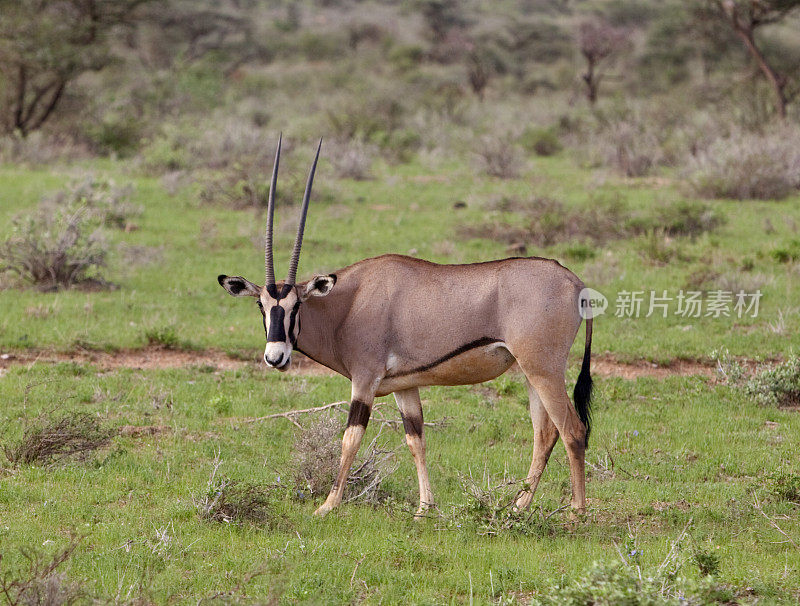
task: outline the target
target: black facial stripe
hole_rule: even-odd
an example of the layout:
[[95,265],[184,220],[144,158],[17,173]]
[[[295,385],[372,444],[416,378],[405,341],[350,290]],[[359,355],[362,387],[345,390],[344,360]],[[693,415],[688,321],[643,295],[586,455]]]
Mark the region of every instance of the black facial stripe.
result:
[[366,428],[370,417],[371,410],[365,403],[359,400],[353,400],[350,406],[347,423],[347,426],[360,425]]
[[267,342],[286,342],[286,337],[284,325],[285,310],[279,305],[271,307],[270,314],[270,323],[267,338]]
[[[297,339],[299,335],[299,320],[297,317],[300,305],[299,299],[294,305],[290,313],[289,328],[289,336],[292,346],[294,347],[296,343]],[[296,320],[297,322],[297,329],[298,327],[296,334],[294,329]]]
[[403,371],[386,375],[386,378],[394,378],[423,372],[431,369],[451,359],[472,349],[502,341],[499,339],[492,338],[484,337],[465,344],[443,356],[433,362],[415,368],[407,371]]

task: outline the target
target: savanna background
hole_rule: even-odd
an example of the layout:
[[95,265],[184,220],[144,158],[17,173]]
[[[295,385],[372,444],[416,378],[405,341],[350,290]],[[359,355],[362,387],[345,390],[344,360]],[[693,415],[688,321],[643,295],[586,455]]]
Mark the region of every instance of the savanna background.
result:
[[[795,603],[800,599],[800,420],[800,360],[796,354],[800,309],[800,2],[789,0],[384,0],[0,0],[0,595],[9,604],[322,603],[667,604]],[[525,389],[514,371],[484,385],[424,390],[429,469],[438,508],[415,523],[416,479],[393,399],[380,398],[348,490],[350,502],[321,521],[310,515],[331,486],[350,384],[301,360],[285,375],[258,364],[264,335],[256,306],[228,297],[216,283],[219,272],[260,280],[268,177],[279,131],[284,139],[276,218],[276,269],[285,272],[306,175],[318,137],[324,137],[300,265],[300,277],[334,270],[366,257],[393,251],[451,264],[527,254],[556,258],[609,298],[610,308],[594,323],[595,425],[587,457],[589,512],[571,520],[566,455],[558,444],[528,513],[509,509],[528,467],[532,441]],[[761,292],[758,313],[688,316],[676,313],[678,292],[697,292],[706,304],[716,293]],[[640,317],[615,313],[619,292],[644,291]],[[667,316],[647,313],[651,291],[672,297]],[[583,342],[579,337],[567,379],[571,390]]]

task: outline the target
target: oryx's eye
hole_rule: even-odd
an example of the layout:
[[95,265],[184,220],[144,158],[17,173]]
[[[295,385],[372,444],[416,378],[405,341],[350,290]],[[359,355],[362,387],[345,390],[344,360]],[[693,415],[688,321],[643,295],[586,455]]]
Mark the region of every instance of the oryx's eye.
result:
[[261,309],[263,312],[263,307],[262,303],[258,298],[257,300],[257,304],[260,310]]

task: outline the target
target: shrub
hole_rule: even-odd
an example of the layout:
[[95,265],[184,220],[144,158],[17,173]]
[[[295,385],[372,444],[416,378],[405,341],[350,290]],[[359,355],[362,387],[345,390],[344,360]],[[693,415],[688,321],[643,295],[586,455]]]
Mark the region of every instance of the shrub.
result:
[[33,214],[15,217],[12,222],[12,235],[0,245],[0,270],[17,274],[23,281],[28,282],[43,290],[55,290],[59,288],[68,288],[76,285],[89,286],[107,285],[100,274],[106,266],[108,247],[99,228],[98,221],[85,206],[69,204],[65,206],[52,207],[42,206]]
[[[68,579],[66,575],[56,570],[71,557],[80,542],[74,535],[67,546],[50,557],[35,549],[24,549],[21,554],[27,563],[18,569],[4,571],[0,578],[0,594],[10,606],[70,606],[74,604],[91,602],[83,587],[79,584]],[[4,557],[0,553],[0,564]]]
[[730,137],[718,139],[706,150],[691,159],[686,170],[689,187],[699,196],[715,198],[778,200],[784,198],[800,187],[800,151],[794,143],[800,135],[796,128],[792,137],[785,132],[761,135],[740,133]]
[[142,214],[144,208],[129,201],[134,189],[131,183],[120,187],[111,179],[96,178],[90,175],[71,183],[65,188],[44,199],[43,203],[44,207],[84,206],[105,226],[110,228],[127,229],[130,225],[131,219]]
[[200,499],[196,499],[195,504],[199,517],[205,521],[241,524],[266,525],[274,528],[279,519],[275,511],[275,495],[276,487],[235,481],[225,478],[217,478],[210,482],[206,492]]
[[661,163],[663,159],[663,153],[657,136],[651,131],[646,122],[631,118],[613,122],[599,132],[594,140],[596,146],[606,165],[610,166],[627,177],[638,177],[648,175],[653,168]]
[[745,383],[745,392],[756,400],[760,405],[785,406],[800,406],[800,356],[791,355],[786,361],[774,367],[762,370]]
[[140,141],[143,128],[141,123],[128,115],[120,114],[105,115],[101,121],[91,124],[86,128],[87,134],[95,149],[98,153],[106,155],[115,154],[121,157],[127,157],[137,150]]
[[477,160],[478,167],[488,175],[505,179],[518,177],[524,165],[524,160],[518,147],[507,137],[483,136],[475,145],[473,151]]
[[69,412],[56,417],[40,417],[26,427],[19,442],[4,447],[5,456],[13,465],[48,465],[72,458],[84,459],[94,451],[107,445],[114,434],[112,430],[102,427],[97,418],[86,413]]
[[[545,247],[564,242],[592,242],[596,244],[641,235],[649,235],[654,238],[658,235],[693,237],[705,232],[712,231],[724,221],[723,215],[705,204],[680,201],[666,203],[654,210],[632,210],[620,199],[597,198],[587,208],[573,209],[554,199],[536,197],[525,200],[503,198],[489,205],[489,209],[520,214],[524,224],[504,222],[484,222],[480,224],[463,226],[458,231],[462,237],[482,237],[501,241],[508,244],[532,243],[538,246]],[[580,251],[579,255],[586,257],[588,251]]]
[[520,145],[527,151],[534,153],[539,156],[551,156],[560,152],[563,147],[559,139],[557,132],[552,128],[534,128],[528,127],[523,132],[519,140]]
[[780,500],[787,501],[800,504],[800,475],[795,473],[785,472],[781,470],[773,473],[767,476],[768,480],[767,490],[774,496]]
[[374,147],[357,140],[345,142],[339,142],[329,147],[327,155],[332,163],[337,177],[358,180],[365,180],[371,177],[370,170],[376,151]]
[[[327,494],[338,472],[341,452],[340,425],[332,416],[323,416],[297,432],[293,447],[294,475],[295,484],[298,490],[307,490],[313,495]],[[396,470],[396,459],[393,451],[381,448],[377,445],[380,433],[355,461],[348,477],[345,500],[377,503],[385,501],[388,495],[383,488],[383,481]]]
[[632,566],[619,563],[596,563],[578,578],[558,584],[547,590],[546,595],[534,599],[531,603],[540,606],[560,605],[589,606],[609,606],[621,604],[628,606],[682,606],[688,604],[726,604],[732,597],[731,592],[714,581],[712,577],[706,576],[697,581],[693,581],[655,569],[652,575],[643,573]]
[[525,483],[518,481],[508,481],[493,485],[490,477],[484,477],[480,483],[471,476],[460,476],[460,484],[465,500],[464,505],[455,507],[452,512],[442,514],[443,521],[449,526],[462,527],[465,523],[475,527],[477,534],[490,536],[507,535],[540,535],[552,534],[556,529],[555,523],[539,509],[533,507],[524,511],[519,511],[514,508],[517,495],[525,488]]

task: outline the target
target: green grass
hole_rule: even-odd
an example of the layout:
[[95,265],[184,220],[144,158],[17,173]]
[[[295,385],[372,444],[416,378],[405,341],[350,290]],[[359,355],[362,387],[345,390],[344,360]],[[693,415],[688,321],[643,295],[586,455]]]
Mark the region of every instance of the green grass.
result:
[[[800,296],[795,263],[782,263],[774,251],[792,246],[800,216],[797,198],[782,203],[710,201],[728,223],[694,240],[679,238],[659,245],[667,250],[667,262],[653,261],[647,236],[609,243],[601,247],[563,243],[544,249],[529,248],[527,253],[557,258],[610,298],[611,308],[595,325],[595,352],[607,351],[626,359],[708,358],[711,350],[724,345],[732,355],[765,358],[786,354],[794,348],[800,322],[794,303]],[[71,349],[75,347],[106,349],[141,347],[155,334],[169,334],[181,347],[255,351],[260,340],[260,321],[252,307],[225,296],[215,280],[217,273],[242,274],[258,283],[264,273],[259,239],[263,230],[261,214],[200,204],[192,186],[170,197],[155,178],[128,175],[124,164],[107,161],[90,165],[91,170],[137,186],[132,201],[145,207],[144,215],[135,219],[138,231],[111,233],[112,243],[155,248],[155,262],[130,263],[117,253],[107,276],[120,289],[90,294],[74,291],[45,294],[32,290],[0,290],[0,347]],[[600,199],[621,199],[632,209],[647,209],[680,196],[673,185],[655,187],[650,181],[621,181],[611,177],[599,186],[567,156],[535,159],[532,169],[520,179],[505,181],[484,177],[453,161],[430,169],[417,163],[398,167],[378,166],[376,180],[361,182],[332,182],[339,201],[312,205],[300,268],[301,276],[330,271],[367,257],[389,252],[409,253],[440,262],[470,262],[508,256],[505,244],[484,239],[459,240],[458,226],[496,220],[520,221],[510,214],[484,210],[483,203],[495,196],[551,196],[581,209]],[[671,302],[669,318],[614,318],[615,295],[622,290],[663,291],[675,298],[679,290],[697,288],[698,276],[711,271],[724,275],[733,288],[761,285],[763,297],[758,318],[684,318],[673,314],[677,303]],[[32,208],[43,194],[66,184],[80,167],[48,171],[0,168],[0,236],[6,236],[8,220],[16,213]],[[283,272],[294,236],[297,207],[278,209],[275,265]],[[318,179],[331,181],[329,168],[323,162]],[[770,325],[777,322],[782,311],[784,327],[777,334]],[[456,201],[467,201],[467,208],[453,209]],[[649,303],[645,294],[643,315]]]
[[[27,418],[55,407],[95,414],[110,427],[156,425],[169,428],[154,436],[120,436],[88,462],[48,468],[24,466],[0,473],[0,547],[6,572],[22,562],[19,546],[50,552],[67,543],[71,531],[85,537],[62,571],[100,597],[141,594],[157,603],[194,603],[199,597],[230,590],[252,570],[264,568],[241,589],[250,598],[274,595],[284,603],[468,603],[471,589],[476,604],[502,597],[544,595],[556,583],[576,577],[596,561],[611,562],[634,536],[644,566],[655,567],[666,557],[670,544],[688,524],[694,548],[719,556],[718,581],[749,600],[771,603],[796,599],[800,578],[797,550],[753,507],[753,497],[790,537],[800,533],[797,504],[776,496],[772,486],[775,469],[788,476],[800,472],[795,451],[800,432],[797,414],[756,406],[732,389],[697,378],[599,382],[588,482],[589,511],[586,520],[573,525],[564,511],[553,516],[535,534],[480,536],[475,522],[457,513],[467,502],[458,476],[523,477],[529,463],[532,436],[521,387],[506,378],[488,384],[498,396],[470,387],[429,389],[423,394],[427,421],[448,418],[449,424],[427,430],[430,476],[443,518],[412,522],[417,482],[401,431],[383,430],[382,439],[398,452],[399,468],[385,483],[393,503],[384,507],[347,504],[323,520],[311,516],[318,499],[297,499],[289,489],[275,501],[275,515],[282,521],[273,528],[204,522],[192,503],[204,490],[217,453],[223,462],[218,473],[236,481],[289,484],[290,447],[295,430],[284,418],[247,425],[242,419],[343,398],[348,391],[345,379],[278,375],[255,368],[221,373],[197,368],[153,372],[126,370],[98,373],[92,367],[65,364],[11,369],[0,381],[4,443],[18,439]],[[567,459],[559,442],[533,504],[548,513],[568,501]],[[697,579],[698,568],[688,556],[679,572]],[[170,539],[157,541],[159,531]]]

